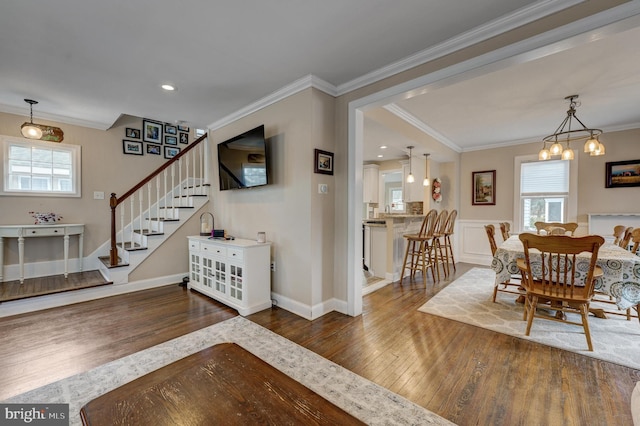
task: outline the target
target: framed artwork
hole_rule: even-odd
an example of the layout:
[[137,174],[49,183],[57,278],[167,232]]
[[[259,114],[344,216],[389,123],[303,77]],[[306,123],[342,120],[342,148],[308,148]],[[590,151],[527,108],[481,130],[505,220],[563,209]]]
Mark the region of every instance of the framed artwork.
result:
[[179,139],[180,143],[184,144],[188,144],[188,133],[180,132],[179,135]]
[[130,139],[140,139],[140,129],[128,128],[126,128],[125,132],[125,136]]
[[334,154],[330,152],[317,149],[314,150],[314,173],[333,175],[334,173]]
[[165,135],[165,142],[164,140],[165,145],[177,145],[177,138],[178,137],[174,136]]
[[165,134],[172,135],[177,135],[177,127],[173,125],[165,124],[164,126],[164,130]]
[[177,127],[178,131],[185,132],[189,132],[189,127],[178,125]]
[[153,144],[147,144],[146,146],[146,150],[147,154],[160,155],[161,153],[161,146]]
[[164,146],[164,158],[169,159],[170,159],[174,157],[180,152],[180,148],[177,148],[169,146]]
[[488,171],[472,172],[472,186],[473,190],[472,197],[472,205],[496,205],[496,181],[495,183],[496,173],[495,169]]
[[143,145],[141,141],[137,141],[123,140],[123,150],[124,154],[141,155],[143,155]]
[[640,186],[640,160],[626,160],[628,161],[608,162],[606,164],[606,177],[605,188],[634,187]]
[[143,141],[152,143],[162,144],[163,125],[160,123],[145,119],[143,122]]

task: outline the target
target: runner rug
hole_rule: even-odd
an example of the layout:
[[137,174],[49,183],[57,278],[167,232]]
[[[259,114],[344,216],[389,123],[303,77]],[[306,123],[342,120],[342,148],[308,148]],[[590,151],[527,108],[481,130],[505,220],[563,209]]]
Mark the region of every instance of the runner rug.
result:
[[[523,319],[523,304],[515,303],[516,295],[498,292],[496,303],[492,302],[495,274],[491,269],[473,268],[442,290],[419,309],[419,311],[540,343],[626,366],[640,370],[640,323],[636,317],[628,321],[623,316],[607,314],[607,319],[602,319],[589,315],[589,323],[594,351],[588,351],[583,327],[535,318],[533,323],[530,336],[525,336],[526,323]],[[615,305],[607,304],[606,310],[616,310]],[[572,320],[580,321],[580,316],[576,313]]]

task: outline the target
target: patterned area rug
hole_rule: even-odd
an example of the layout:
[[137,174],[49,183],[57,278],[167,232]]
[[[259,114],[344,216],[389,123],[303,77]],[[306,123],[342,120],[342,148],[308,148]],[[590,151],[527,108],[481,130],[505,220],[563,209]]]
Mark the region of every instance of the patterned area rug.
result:
[[[523,305],[515,303],[515,295],[499,292],[495,303],[491,301],[494,284],[495,274],[491,269],[474,268],[453,282],[422,306],[419,311],[451,319],[472,325],[585,355],[637,369],[640,369],[640,323],[636,317],[627,322],[625,317],[607,314],[607,320],[589,316],[589,325],[594,348],[593,352],[588,351],[586,340],[582,327],[541,319],[534,319],[530,335],[525,337],[526,321],[522,321]],[[607,310],[615,309],[615,305],[608,305]],[[575,314],[573,320],[580,321],[579,315]]]
[[362,421],[371,425],[452,425],[449,421],[380,386],[375,384],[304,348],[250,321],[238,316],[233,318],[161,344],[96,368],[5,400],[4,403],[70,403],[70,425],[81,425],[79,411],[86,403],[103,394],[165,365],[218,343],[234,342]]

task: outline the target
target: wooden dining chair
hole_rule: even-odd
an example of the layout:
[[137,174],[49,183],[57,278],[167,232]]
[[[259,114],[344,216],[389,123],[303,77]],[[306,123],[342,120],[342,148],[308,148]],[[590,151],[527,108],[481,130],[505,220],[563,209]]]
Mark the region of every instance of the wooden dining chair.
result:
[[[583,326],[589,351],[593,351],[588,321],[589,305],[594,295],[594,279],[603,275],[602,269],[595,265],[599,249],[604,243],[604,238],[593,235],[575,238],[562,235],[543,236],[527,233],[518,236],[523,244],[525,259],[518,259],[518,265],[523,277],[522,284],[526,291],[525,314],[527,319],[526,336],[530,335],[534,317]],[[537,309],[541,302],[552,304],[543,307],[565,313],[580,313],[581,322],[576,322],[565,316],[552,316],[538,314]],[[577,254],[590,253],[587,270],[578,270]],[[532,257],[530,249],[537,250],[536,257]]]
[[633,243],[631,250],[631,252],[637,255],[639,255],[638,250],[640,247],[640,228],[632,229],[630,242]]
[[507,222],[501,222],[499,225],[501,232],[503,240],[506,241],[510,236],[510,224]]
[[625,231],[627,227],[623,225],[616,225],[618,226],[614,226],[613,236],[615,239],[613,243],[615,245],[619,245],[624,235]]
[[619,246],[625,249],[629,249],[630,241],[631,243],[632,233],[634,229],[633,227],[627,227],[624,232],[623,236],[619,243]]
[[409,279],[414,280],[416,271],[421,271],[423,279],[426,281],[427,277],[426,273],[427,269],[431,270],[432,277],[435,282],[434,262],[432,258],[431,245],[432,236],[436,221],[437,215],[437,211],[433,208],[425,216],[422,222],[420,230],[417,234],[407,234],[403,236],[406,241],[406,246],[401,274],[400,285],[403,282],[405,269],[409,269]]
[[[495,304],[497,294],[499,291],[506,293],[521,295],[520,291],[517,291],[512,287],[519,288],[521,284],[518,277],[512,277],[510,280],[505,282],[502,282],[498,285],[494,286],[492,300]],[[495,226],[491,224],[484,226],[490,246],[492,256],[495,256],[497,249],[497,244],[495,240]]]
[[557,232],[561,231],[555,228],[564,228],[564,235],[566,232],[570,232],[572,237],[575,233],[575,231],[578,227],[578,223],[572,222],[563,223],[561,222],[535,222],[534,227],[535,225],[538,234],[540,234],[543,230],[548,236],[552,231]]

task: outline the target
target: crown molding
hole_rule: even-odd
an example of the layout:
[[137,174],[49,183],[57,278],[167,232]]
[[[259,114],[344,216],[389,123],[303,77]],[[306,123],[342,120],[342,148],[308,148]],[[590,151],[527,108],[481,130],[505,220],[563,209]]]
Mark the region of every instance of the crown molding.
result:
[[223,118],[212,123],[206,127],[210,130],[216,130],[237,120],[247,116],[261,109],[271,105],[299,92],[310,88],[314,88],[335,97],[337,93],[336,87],[329,83],[313,75],[307,75],[276,91],[251,104],[250,104]]
[[337,87],[338,95],[344,94],[389,77],[412,68],[437,59],[521,26],[528,24],[536,20],[584,2],[586,0],[544,0],[522,8],[512,13],[496,19],[478,27],[449,39],[439,44],[419,52],[399,61],[373,71],[341,85]]
[[[67,124],[90,128],[101,130],[107,130],[111,127],[111,123],[106,123],[81,119],[65,116],[42,112],[37,112],[35,120],[36,124],[39,119],[43,120],[52,121],[58,123]],[[27,120],[25,121],[29,121],[29,113],[27,108],[8,105],[4,104],[0,104],[0,112],[21,116],[25,116]]]

